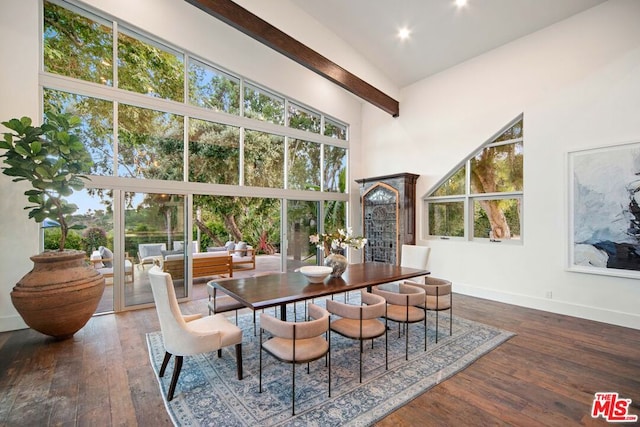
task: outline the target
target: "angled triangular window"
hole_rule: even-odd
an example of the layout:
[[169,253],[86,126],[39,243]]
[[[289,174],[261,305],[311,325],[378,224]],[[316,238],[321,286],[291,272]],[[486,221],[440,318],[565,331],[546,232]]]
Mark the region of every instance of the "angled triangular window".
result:
[[430,190],[424,197],[426,221],[425,225],[426,237],[481,239],[487,239],[493,242],[504,241],[520,241],[522,236],[521,232],[522,214],[521,210],[523,195],[523,117],[519,116],[465,159]]

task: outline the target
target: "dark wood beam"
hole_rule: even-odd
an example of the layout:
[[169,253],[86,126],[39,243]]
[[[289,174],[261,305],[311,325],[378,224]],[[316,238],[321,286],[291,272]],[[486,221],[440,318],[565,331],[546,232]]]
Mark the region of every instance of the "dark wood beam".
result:
[[237,4],[230,0],[184,0],[191,4],[284,55],[298,63],[322,76],[395,117],[399,117],[399,102],[384,93],[290,36]]

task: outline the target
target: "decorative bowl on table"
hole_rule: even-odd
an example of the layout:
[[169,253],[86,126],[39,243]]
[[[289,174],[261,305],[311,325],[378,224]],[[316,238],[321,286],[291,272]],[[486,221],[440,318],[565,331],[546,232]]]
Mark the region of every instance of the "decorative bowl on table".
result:
[[309,282],[314,283],[320,283],[324,282],[325,278],[332,272],[332,268],[324,266],[304,266],[296,270],[306,277]]

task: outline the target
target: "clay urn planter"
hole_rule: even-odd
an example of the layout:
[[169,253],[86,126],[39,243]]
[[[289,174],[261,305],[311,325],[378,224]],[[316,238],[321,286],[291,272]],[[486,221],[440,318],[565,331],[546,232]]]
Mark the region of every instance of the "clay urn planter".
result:
[[74,224],[73,213],[79,208],[75,205],[66,201],[65,197],[82,188],[93,163],[91,157],[84,144],[73,130],[80,125],[80,119],[64,114],[49,113],[41,126],[33,127],[31,118],[12,119],[1,124],[12,131],[3,133],[4,138],[0,140],[3,162],[2,173],[13,178],[13,182],[26,181],[31,183],[32,188],[24,192],[30,204],[24,208],[29,211],[29,217],[40,223],[55,218],[61,229],[61,235],[58,251],[45,252],[30,258],[34,263],[34,268],[18,282],[10,294],[14,306],[27,325],[36,330],[59,339],[69,338],[85,325],[96,309],[105,287],[104,277],[85,263],[85,253],[81,251],[64,251],[68,230],[82,228],[82,224]]
[[85,325],[94,313],[103,294],[105,286],[105,279],[99,272],[85,263],[86,254],[82,251],[51,251],[30,257],[35,267],[18,282],[11,292],[12,303],[27,325],[33,329],[60,340],[70,338]]

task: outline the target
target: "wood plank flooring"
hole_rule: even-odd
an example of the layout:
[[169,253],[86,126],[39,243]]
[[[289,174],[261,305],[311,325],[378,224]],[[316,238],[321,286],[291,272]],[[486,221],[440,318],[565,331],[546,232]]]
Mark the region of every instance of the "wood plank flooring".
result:
[[[640,415],[640,331],[459,295],[454,295],[454,314],[515,332],[517,335],[455,376],[443,382],[377,423],[377,426],[421,426],[430,425],[473,426],[502,425],[535,426],[608,425],[603,419],[592,420],[590,411],[595,391],[613,391],[632,401],[631,413]],[[171,426],[159,392],[158,385],[150,366],[145,340],[145,333],[160,329],[154,308],[113,315],[96,316],[70,340],[57,342],[31,330],[0,333],[0,426]],[[206,313],[206,300],[199,300],[181,305],[184,313]]]

